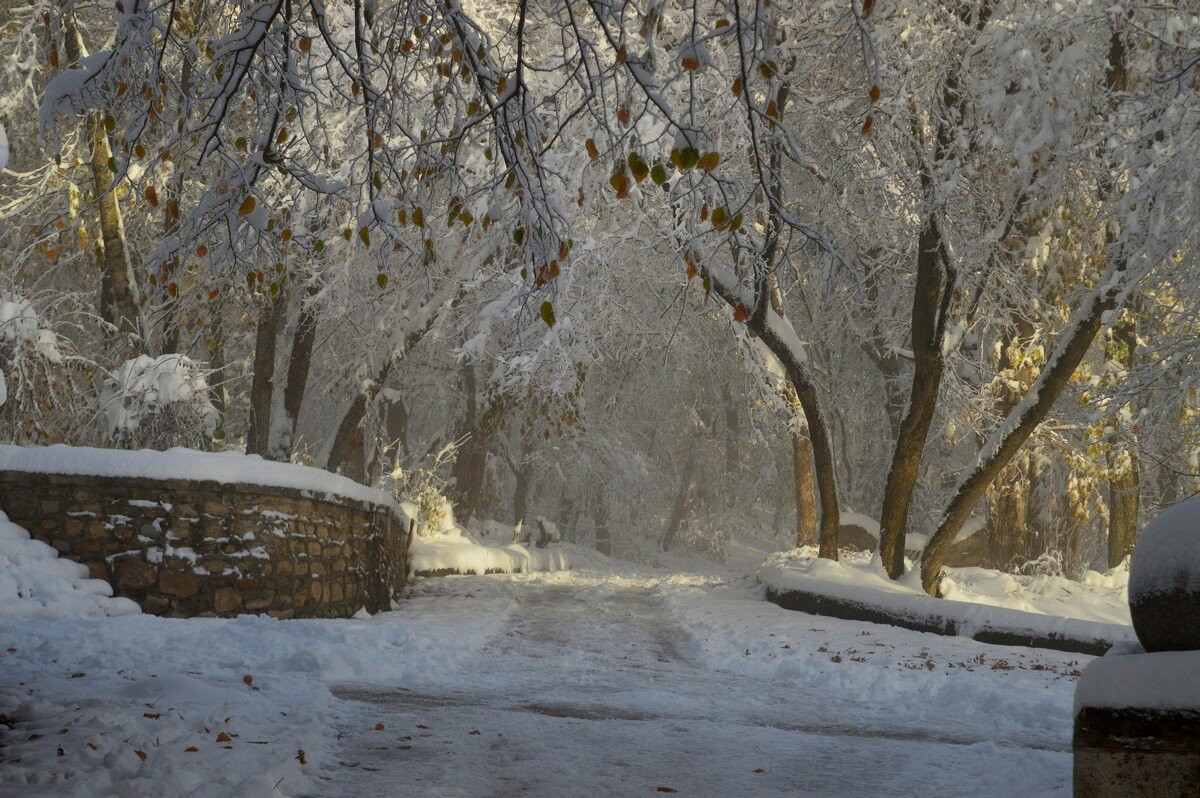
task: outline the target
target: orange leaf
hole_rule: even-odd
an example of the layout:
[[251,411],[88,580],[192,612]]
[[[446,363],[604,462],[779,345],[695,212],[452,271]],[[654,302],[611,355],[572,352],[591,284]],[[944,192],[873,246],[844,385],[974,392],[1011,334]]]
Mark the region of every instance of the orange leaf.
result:
[[685,58],[681,60],[683,68],[688,71],[696,71],[699,67],[699,60],[695,58]]
[[256,199],[252,196],[247,196],[242,202],[238,209],[237,213],[239,217],[245,217],[254,211],[256,206]]
[[139,749],[135,749],[135,754],[143,761],[147,759],[147,755],[145,751]]
[[870,99],[872,103],[877,102],[880,96],[880,89],[878,85],[874,85],[870,88],[869,95]]
[[739,302],[735,309],[734,316],[734,321],[740,323],[744,322],[749,319],[749,314],[744,304]]
[[299,48],[302,52],[306,53],[310,51],[311,45],[311,39],[307,37],[301,37],[299,41]]
[[380,731],[384,730],[385,726],[382,722],[378,722],[380,723],[375,724],[374,728],[376,731]]
[[231,742],[232,738],[227,732],[222,732],[217,735],[216,740],[218,742]]
[[199,749],[195,746],[190,746],[186,748],[183,750],[186,752],[198,752]]
[[585,143],[585,146],[590,159],[594,160],[599,157],[599,153],[593,138],[588,138]]
[[715,168],[719,163],[720,158],[718,153],[714,152],[708,152],[701,157],[697,163],[698,168],[705,171],[710,171]]
[[617,64],[622,65],[626,63],[628,55],[626,46],[622,44],[619,48],[617,52],[616,59]]
[[743,87],[743,81],[739,76],[734,82],[731,88],[732,93],[736,98],[740,97],[741,92]]
[[628,108],[623,106],[618,111],[618,119],[622,125],[628,125],[630,118],[630,112]]
[[205,257],[208,253],[208,249],[206,245],[202,245],[197,248],[196,253],[197,257]]
[[152,207],[158,207],[158,199],[156,189],[152,186],[147,186],[144,191],[145,197]]
[[868,135],[871,131],[873,124],[873,116],[868,116],[865,121],[862,127],[861,132],[862,135]]

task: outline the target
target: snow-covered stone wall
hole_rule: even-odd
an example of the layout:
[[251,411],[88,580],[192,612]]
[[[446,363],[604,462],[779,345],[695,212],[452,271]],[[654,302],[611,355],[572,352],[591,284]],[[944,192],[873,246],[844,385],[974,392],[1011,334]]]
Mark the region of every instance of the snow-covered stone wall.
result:
[[69,558],[87,565],[93,577],[110,581],[116,594],[136,600],[146,612],[176,617],[267,613],[277,617],[347,617],[364,607],[372,613],[386,608],[405,580],[408,530],[402,514],[391,503],[301,487],[196,479],[77,473],[46,473],[20,469],[22,459],[0,457],[0,508],[13,521]]

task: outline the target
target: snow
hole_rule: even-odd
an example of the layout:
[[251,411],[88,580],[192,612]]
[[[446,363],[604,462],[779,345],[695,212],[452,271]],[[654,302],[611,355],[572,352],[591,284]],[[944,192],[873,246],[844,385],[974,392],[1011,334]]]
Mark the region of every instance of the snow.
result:
[[[767,605],[749,580],[706,574],[673,573],[598,560],[568,572],[438,580],[444,601],[466,591],[514,597],[520,608],[464,668],[473,678],[449,678],[421,689],[339,689],[350,703],[339,760],[324,793],[351,796],[390,794],[402,783],[405,796],[511,794],[644,796],[665,788],[683,795],[840,795],[895,794],[898,782],[906,795],[1069,795],[1071,696],[1080,661],[1070,655],[990,646],[891,628],[814,618]],[[371,730],[376,721],[399,733],[387,740]]]
[[841,511],[839,514],[839,520],[841,525],[857,526],[861,528],[878,541],[880,532],[880,525],[876,520],[862,513],[850,511]]
[[1105,572],[1086,571],[1079,581],[1060,576],[1011,574],[985,568],[950,568],[943,579],[942,594],[947,599],[1008,608],[1027,612],[1127,625],[1131,623],[1128,599],[1128,566],[1118,566]]
[[[442,531],[415,537],[408,552],[410,573],[427,573],[446,571],[462,574],[509,573],[564,570],[570,568],[570,561],[563,547],[541,549],[514,543],[474,537],[461,527],[453,526]],[[507,540],[511,541],[511,528]]]
[[345,477],[311,467],[265,460],[256,455],[246,455],[236,452],[205,452],[175,447],[166,451],[139,450],[135,451],[59,445],[36,447],[0,445],[0,469],[36,473],[160,479],[186,479],[196,481],[214,481],[224,484],[244,484],[288,488],[327,494],[387,506],[395,506],[390,493],[362,485]]
[[281,621],[262,616],[242,616],[235,619],[168,619],[142,615],[107,619],[0,619],[0,710],[12,724],[11,731],[0,725],[0,745],[5,746],[5,766],[0,769],[0,794],[87,798],[113,795],[246,796],[329,794],[316,777],[332,765],[340,703],[329,690],[328,683],[419,685],[457,673],[457,664],[499,630],[511,608],[504,600],[489,601],[485,613],[474,602],[442,603],[416,595],[398,611],[362,619]]
[[1041,636],[1055,634],[1083,640],[1123,641],[1133,637],[1120,572],[1086,577],[1082,584],[1058,577],[1038,576],[1015,576],[979,568],[947,569],[944,584],[946,598],[935,599],[922,592],[915,568],[899,581],[890,580],[878,559],[867,553],[850,553],[837,562],[816,557],[816,548],[808,547],[770,556],[756,575],[761,582],[775,589],[795,589],[879,608],[916,619],[943,618],[954,620],[960,634],[970,635],[986,627]]
[[0,341],[16,347],[22,345],[32,346],[36,352],[50,362],[55,363],[61,362],[63,357],[58,345],[58,338],[51,330],[43,326],[40,316],[30,301],[19,295],[5,294],[0,296]]
[[32,539],[27,531],[11,521],[0,510],[0,618],[19,616],[116,616],[140,613],[138,606],[127,598],[112,598],[112,589],[106,581],[89,578],[87,566],[60,557],[54,548],[43,542]]
[[4,170],[8,164],[10,156],[9,146],[4,125],[0,122],[0,170]]
[[1075,714],[1087,707],[1101,707],[1118,709],[1177,710],[1200,711],[1200,651],[1177,651],[1146,653],[1137,643],[1131,643],[1091,662],[1084,671],[1075,696]]
[[900,783],[915,795],[1069,795],[1072,688],[1084,657],[987,645],[889,627],[806,616],[767,604],[754,581],[714,565],[703,573],[642,568],[568,546],[576,570],[550,573],[417,579],[395,611],[343,620],[167,619],[148,616],[63,619],[0,619],[0,708],[12,727],[0,727],[7,765],[0,772],[0,792],[30,796],[171,795],[175,796],[380,795],[582,794],[647,795],[664,786],[685,795],[884,794]]
[[198,421],[209,437],[215,430],[220,417],[209,397],[209,387],[197,364],[185,355],[165,354],[153,359],[145,354],[126,361],[111,378],[101,399],[102,406],[113,432],[131,432],[138,429],[148,415],[172,405],[190,405],[195,411]]
[[1171,507],[1154,518],[1140,534],[1134,553],[1130,570],[1130,596],[1133,601],[1159,594],[1173,592],[1200,593],[1200,496],[1194,496]]

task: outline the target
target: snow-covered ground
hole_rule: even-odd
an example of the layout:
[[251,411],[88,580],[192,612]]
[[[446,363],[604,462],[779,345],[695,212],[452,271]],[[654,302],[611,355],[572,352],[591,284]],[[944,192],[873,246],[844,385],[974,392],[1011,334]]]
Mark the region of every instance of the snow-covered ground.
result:
[[170,620],[144,616],[63,620],[0,618],[0,709],[12,726],[0,726],[0,792],[27,795],[648,795],[662,788],[692,795],[1042,795],[1068,792],[1072,683],[1087,657],[1003,647],[785,611],[761,600],[761,587],[730,570],[670,571],[637,567],[581,551],[569,572],[418,580],[397,612],[344,621],[280,621],[264,618]]
[[564,547],[556,545],[544,549],[485,538],[477,541],[456,527],[445,531],[415,537],[409,551],[409,569],[411,573],[424,574],[449,572],[459,574],[509,573],[564,570],[570,567],[570,556]]
[[9,520],[6,514],[0,511],[0,616],[116,616],[140,613],[137,603],[125,598],[113,597],[111,587],[106,581],[89,578],[89,569],[80,563],[61,558],[53,547],[41,541],[32,539],[28,531]]
[[769,555],[755,574],[761,583],[785,598],[790,590],[800,597],[815,597],[841,605],[850,617],[886,618],[911,629],[941,629],[944,633],[962,635],[979,639],[1038,640],[1074,651],[1100,652],[1135,638],[1125,603],[1129,569],[1122,567],[1103,574],[1089,572],[1081,582],[1053,576],[1010,575],[980,568],[948,569],[944,579],[944,599],[931,598],[921,588],[919,570],[911,567],[900,580],[890,580],[877,557],[865,552],[844,554],[839,562],[818,558],[815,548],[807,547]]

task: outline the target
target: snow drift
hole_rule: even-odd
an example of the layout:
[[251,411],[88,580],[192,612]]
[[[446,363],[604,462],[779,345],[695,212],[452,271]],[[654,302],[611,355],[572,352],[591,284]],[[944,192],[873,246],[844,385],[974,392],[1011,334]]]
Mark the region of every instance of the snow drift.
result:
[[129,599],[112,597],[112,588],[106,581],[90,578],[87,566],[60,557],[54,548],[40,541],[33,540],[25,529],[9,521],[7,516],[0,510],[0,616],[117,616],[141,613],[139,607]]

